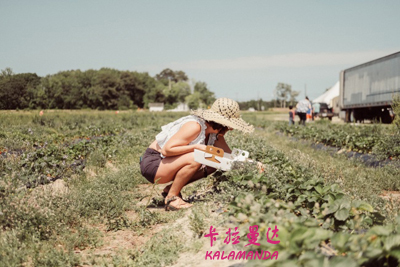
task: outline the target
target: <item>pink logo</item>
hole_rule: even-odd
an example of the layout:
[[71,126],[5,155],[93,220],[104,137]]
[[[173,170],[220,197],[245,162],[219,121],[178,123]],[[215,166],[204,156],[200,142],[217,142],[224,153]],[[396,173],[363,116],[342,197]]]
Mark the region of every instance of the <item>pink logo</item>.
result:
[[213,226],[210,226],[210,229],[209,234],[203,235],[206,237],[210,237],[211,248],[213,245],[213,241],[216,241],[216,237],[213,237],[220,234],[216,233],[216,228],[213,228]]
[[267,240],[267,242],[273,244],[277,244],[281,242],[277,240],[277,241],[270,240],[272,239],[276,237],[278,237],[278,236],[277,232],[279,231],[276,225],[275,224],[275,229],[273,230],[272,231],[273,234],[271,239],[269,237],[269,232],[271,229],[269,226],[268,230],[266,234]]
[[229,244],[231,241],[231,237],[232,239],[232,244],[238,244],[240,242],[239,239],[240,236],[238,236],[239,232],[238,230],[237,232],[238,227],[235,227],[235,232],[231,233],[231,228],[229,228],[229,230],[225,233],[228,235],[225,239],[224,242],[225,244]]
[[249,238],[249,243],[246,245],[244,246],[253,245],[260,246],[260,243],[256,243],[257,239],[259,235],[258,230],[258,225],[253,225],[255,226],[250,226],[249,229],[250,233],[248,235],[247,233],[248,240]]

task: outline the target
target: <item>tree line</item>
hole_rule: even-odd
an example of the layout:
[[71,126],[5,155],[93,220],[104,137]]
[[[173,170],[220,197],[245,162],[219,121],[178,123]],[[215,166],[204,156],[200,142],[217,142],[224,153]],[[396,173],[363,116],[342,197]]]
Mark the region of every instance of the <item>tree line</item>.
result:
[[270,108],[278,107],[285,108],[291,105],[294,106],[297,104],[296,96],[297,98],[300,93],[301,92],[292,90],[292,86],[288,84],[284,83],[278,83],[275,89],[274,94],[275,96],[273,100],[269,101],[263,101],[262,99],[245,101],[239,102],[240,110],[247,110],[251,108],[258,111],[264,110],[268,110]]
[[164,103],[166,109],[174,108],[179,102],[186,102],[190,108],[195,109],[201,106],[209,106],[215,101],[215,94],[208,89],[206,82],[196,82],[192,91],[186,74],[182,71],[174,71],[170,69],[165,69],[153,77],[146,72],[142,73],[131,71],[123,71],[107,68],[103,68],[99,70],[88,70],[84,71],[78,70],[62,71],[42,78],[35,73],[27,73],[15,74],[9,67],[0,72],[0,109],[123,109],[147,108],[149,103],[158,102]]

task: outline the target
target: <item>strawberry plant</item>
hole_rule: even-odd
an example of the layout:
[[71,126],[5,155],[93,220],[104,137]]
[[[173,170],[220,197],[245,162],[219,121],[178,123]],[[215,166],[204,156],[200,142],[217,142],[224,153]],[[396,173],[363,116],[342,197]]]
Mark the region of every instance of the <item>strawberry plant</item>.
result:
[[357,152],[364,153],[376,153],[380,158],[399,157],[400,155],[400,140],[398,135],[385,132],[383,128],[379,126],[361,126],[357,127],[349,125],[337,125],[315,124],[311,126],[304,127],[298,126],[289,126],[285,123],[277,123],[275,128],[287,135],[310,140],[314,142],[336,147],[343,148]]
[[[267,165],[265,173],[259,174],[243,167],[235,169],[228,174],[228,181],[232,182],[225,187],[236,187],[236,197],[231,203],[229,214],[230,227],[240,225],[240,232],[247,233],[251,225],[258,225],[260,234],[265,237],[267,228],[277,224],[280,242],[277,246],[261,240],[259,250],[279,251],[280,259],[275,262],[261,262],[267,266],[281,266],[285,264],[296,266],[343,266],[344,262],[349,266],[397,266],[400,256],[396,253],[400,245],[396,240],[400,230],[392,225],[384,225],[385,219],[372,205],[360,199],[355,199],[344,192],[336,184],[326,185],[322,176],[315,173],[313,169],[299,166],[290,161],[283,153],[268,146],[262,146],[253,138],[254,143],[249,145],[250,154]],[[378,243],[374,242],[376,229],[380,229],[387,235],[394,234],[396,238],[387,240],[386,236],[381,236]],[[262,263],[256,262],[257,267]]]

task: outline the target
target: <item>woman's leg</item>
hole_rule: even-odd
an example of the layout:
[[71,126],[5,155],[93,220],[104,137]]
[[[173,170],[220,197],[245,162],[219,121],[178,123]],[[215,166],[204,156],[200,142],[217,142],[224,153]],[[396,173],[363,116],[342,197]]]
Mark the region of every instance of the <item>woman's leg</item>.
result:
[[173,180],[173,182],[167,197],[178,196],[180,191],[192,178],[202,165],[194,160],[194,152],[189,153],[173,157],[164,158],[161,162],[156,174],[155,179],[158,183],[162,184],[167,183]]
[[[186,185],[187,185],[203,178],[204,178],[209,175],[216,171],[216,169],[208,166],[206,169],[207,173],[206,175],[205,172],[203,168],[201,168],[198,170],[196,172],[187,183]],[[163,191],[168,194],[169,191],[172,185],[172,182],[171,184],[165,187]]]
[[[174,182],[165,188],[164,192],[168,192],[167,198],[174,196],[178,196],[182,188],[186,185],[193,182],[206,177],[204,170],[199,168],[203,165],[199,163],[194,160],[194,152],[189,153],[173,157],[164,158],[161,162],[155,177],[155,181],[160,184],[168,183],[172,181]],[[231,152],[230,149],[224,140],[217,140],[214,145],[214,146],[222,148],[226,151]],[[216,171],[216,169],[211,167],[207,167],[207,175],[209,175]]]

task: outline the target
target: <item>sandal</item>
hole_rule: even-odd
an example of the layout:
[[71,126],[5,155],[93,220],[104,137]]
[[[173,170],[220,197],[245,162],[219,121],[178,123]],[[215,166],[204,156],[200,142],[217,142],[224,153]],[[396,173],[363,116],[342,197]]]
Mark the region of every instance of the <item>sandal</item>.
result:
[[[161,194],[165,200],[166,196],[167,197],[169,190],[171,186],[171,185],[168,186],[164,188],[164,189],[168,187],[169,187],[168,191],[166,192],[167,191],[163,191]],[[180,194],[179,192],[178,197],[182,199],[183,199],[181,192]]]
[[[166,203],[165,206],[165,210],[168,211],[174,211],[182,209],[186,209],[192,207],[193,205],[186,202],[181,198],[177,196],[172,196],[174,197],[168,198]],[[180,200],[185,203],[184,204],[180,204],[177,206],[171,205],[171,202],[177,201],[175,200]]]

